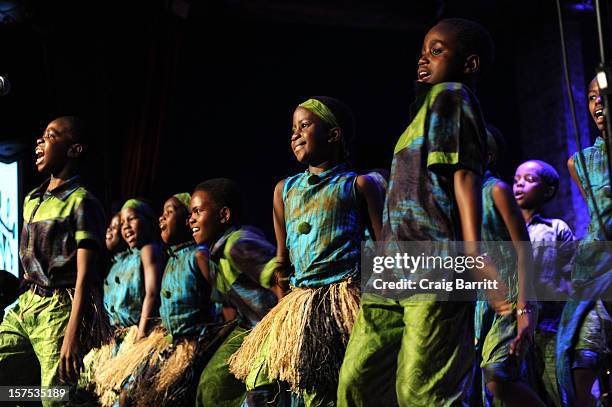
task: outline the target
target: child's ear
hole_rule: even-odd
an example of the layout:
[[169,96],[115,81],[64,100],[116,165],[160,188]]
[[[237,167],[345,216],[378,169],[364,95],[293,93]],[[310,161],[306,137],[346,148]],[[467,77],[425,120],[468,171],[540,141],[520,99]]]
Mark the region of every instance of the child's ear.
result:
[[547,201],[551,199],[555,192],[555,187],[552,186],[548,186],[547,188],[546,186],[545,197],[547,200]]
[[219,214],[220,216],[220,223],[223,224],[229,223],[229,222],[231,218],[231,210],[227,207],[222,207],[220,210]]
[[464,66],[464,74],[474,74],[480,71],[480,58],[479,56],[475,54],[470,54],[466,59]]
[[85,149],[83,145],[79,143],[75,143],[70,146],[68,150],[68,157],[71,158],[77,158],[81,156]]
[[334,142],[341,141],[342,139],[342,129],[339,127],[333,127],[329,132],[328,138],[328,142]]

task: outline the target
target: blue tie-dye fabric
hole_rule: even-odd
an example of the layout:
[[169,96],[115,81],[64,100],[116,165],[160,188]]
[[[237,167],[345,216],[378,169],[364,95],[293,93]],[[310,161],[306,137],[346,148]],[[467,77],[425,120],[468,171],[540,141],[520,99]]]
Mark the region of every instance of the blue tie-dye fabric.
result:
[[206,251],[203,247],[196,245],[194,241],[173,246],[168,250],[169,254],[162,280],[160,316],[164,327],[174,336],[193,334],[201,332],[201,323],[212,322],[214,318],[214,307],[206,293],[210,293],[210,286],[200,271],[196,258],[197,253]]
[[111,325],[118,327],[128,327],[139,323],[145,292],[143,274],[141,262],[141,251],[138,249],[129,249],[119,256],[116,256],[116,260],[112,266],[111,269],[104,282],[104,304],[107,312],[110,318]]
[[480,175],[484,172],[482,167],[486,154],[486,133],[478,102],[468,87],[460,83],[441,83],[431,87],[421,107],[409,126],[400,137],[395,147],[388,192],[384,205],[382,241],[436,241],[461,240],[461,230],[459,222],[458,210],[454,197],[453,172],[458,169],[466,169]]
[[[576,336],[587,314],[593,307],[596,299],[600,298],[612,284],[612,275],[610,268],[612,254],[607,252],[598,246],[593,246],[591,242],[606,239],[597,220],[592,200],[587,192],[586,200],[591,220],[589,226],[588,234],[579,242],[575,258],[575,264],[571,274],[576,297],[592,299],[588,301],[580,301],[576,299],[570,299],[565,305],[558,330],[556,356],[558,361],[557,368],[558,383],[562,401],[565,406],[571,406],[575,404],[575,397],[571,369],[571,362],[573,345],[577,340]],[[588,176],[596,203],[604,225],[608,227],[608,232],[612,231],[610,226],[612,217],[612,200],[609,194],[608,178],[606,145],[602,137],[598,137],[594,145],[583,150],[587,172],[584,173],[577,153],[573,155],[574,166],[583,189],[588,188],[586,177]]]
[[357,276],[359,272],[360,246],[363,235],[363,227],[360,221],[355,185],[357,174],[347,170],[346,165],[342,164],[316,175],[311,174],[307,171],[286,179],[283,192],[285,222],[287,234],[286,243],[295,272],[291,279],[291,285],[299,287],[315,288],[336,283],[348,278]]

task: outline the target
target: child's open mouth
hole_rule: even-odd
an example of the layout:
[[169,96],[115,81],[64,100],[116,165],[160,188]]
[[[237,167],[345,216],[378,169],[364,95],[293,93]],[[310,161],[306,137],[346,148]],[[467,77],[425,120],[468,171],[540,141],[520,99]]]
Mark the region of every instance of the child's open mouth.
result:
[[418,81],[424,82],[425,81],[431,76],[431,73],[429,71],[423,70],[419,70],[417,73],[418,77]]
[[198,227],[193,227],[192,230],[192,234],[195,234],[199,232],[200,230],[200,228]]
[[599,109],[594,112],[594,113],[596,120],[597,123],[600,124],[604,122],[605,118],[604,112],[603,109]]
[[37,165],[41,163],[43,161],[44,157],[44,153],[42,149],[38,149],[38,147],[35,151],[36,159],[35,164]]

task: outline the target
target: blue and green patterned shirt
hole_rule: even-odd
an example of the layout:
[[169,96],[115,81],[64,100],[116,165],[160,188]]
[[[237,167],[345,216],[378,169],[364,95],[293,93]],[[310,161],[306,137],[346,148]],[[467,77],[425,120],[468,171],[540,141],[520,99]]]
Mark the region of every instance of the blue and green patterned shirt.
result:
[[36,284],[46,289],[67,288],[75,288],[77,272],[77,249],[88,243],[99,250],[103,246],[105,225],[104,213],[101,205],[95,197],[81,185],[79,176],[75,176],[67,180],[51,191],[47,191],[49,180],[28,194],[24,200],[23,223],[19,253],[24,272],[24,279],[27,283]]
[[418,111],[408,127],[400,137],[394,150],[389,187],[384,207],[382,241],[434,241],[461,240],[461,230],[458,209],[455,201],[453,173],[458,169],[468,169],[482,176],[486,153],[486,132],[478,101],[468,87],[460,83],[440,83],[431,87]]
[[357,173],[347,170],[346,164],[341,164],[317,175],[311,174],[307,171],[286,179],[283,190],[284,212],[286,232],[286,244],[294,271],[291,281],[293,286],[314,288],[336,283],[359,274],[360,250],[361,241],[364,235],[364,228],[361,221],[355,183],[357,178]]
[[126,251],[116,256],[113,264],[104,282],[104,302],[105,308],[110,318],[111,325],[118,327],[127,327],[139,324],[145,292],[143,271],[141,261],[141,251],[138,249],[127,249]]
[[[493,194],[494,187],[500,180],[494,176],[490,171],[487,171],[483,177],[482,198],[482,221],[481,236],[482,240],[486,246],[485,250],[491,258],[495,261],[500,278],[505,282],[508,288],[508,299],[511,301],[516,301],[518,293],[517,255],[512,244],[512,239],[504,220],[501,214],[495,205]],[[494,242],[488,245],[487,242]]]
[[202,274],[199,268],[196,257],[198,252],[204,253],[208,251],[203,247],[198,245],[194,242],[186,242],[172,247],[168,250],[169,256],[163,276],[161,292],[161,301],[160,314],[163,326],[174,336],[199,333],[203,323],[212,322],[214,318],[214,308],[210,298],[211,287]]

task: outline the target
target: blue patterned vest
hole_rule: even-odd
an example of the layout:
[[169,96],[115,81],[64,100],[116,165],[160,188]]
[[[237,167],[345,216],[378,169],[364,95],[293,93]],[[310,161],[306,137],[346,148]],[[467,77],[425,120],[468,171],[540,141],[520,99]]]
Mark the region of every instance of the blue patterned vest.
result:
[[295,272],[291,279],[292,286],[314,288],[340,282],[351,277],[355,277],[359,274],[360,246],[363,235],[363,228],[359,213],[359,207],[355,186],[357,174],[347,170],[346,165],[342,164],[325,171],[318,175],[311,174],[307,171],[286,179],[283,192],[284,212],[287,237],[286,243]]

